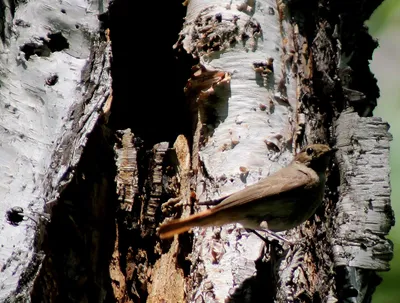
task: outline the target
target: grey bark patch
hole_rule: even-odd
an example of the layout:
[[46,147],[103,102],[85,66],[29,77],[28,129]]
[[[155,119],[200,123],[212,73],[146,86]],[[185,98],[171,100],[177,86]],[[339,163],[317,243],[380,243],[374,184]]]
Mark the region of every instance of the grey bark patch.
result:
[[333,249],[336,266],[348,266],[380,271],[389,269],[389,263],[393,255],[393,246],[390,240],[385,238],[394,224],[394,216],[390,201],[390,187],[389,144],[392,138],[388,130],[388,124],[376,117],[363,118],[352,112],[343,112],[335,124],[335,132],[338,148],[337,157],[340,174],[339,200],[336,207],[335,229],[333,235]]

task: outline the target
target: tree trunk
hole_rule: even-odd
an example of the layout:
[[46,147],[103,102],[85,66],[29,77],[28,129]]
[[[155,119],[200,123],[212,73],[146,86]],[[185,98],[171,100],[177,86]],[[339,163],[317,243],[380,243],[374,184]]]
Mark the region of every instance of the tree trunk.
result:
[[[89,268],[77,259],[76,252],[90,247],[81,244],[85,241],[82,225],[72,213],[79,212],[78,216],[91,224],[105,216],[103,212],[95,213],[83,212],[75,206],[82,202],[82,209],[91,204],[85,194],[94,190],[89,188],[72,196],[65,193],[73,187],[71,180],[77,176],[76,183],[83,183],[83,174],[81,162],[83,151],[89,148],[88,137],[96,137],[95,125],[105,116],[103,110],[110,95],[111,86],[110,63],[110,45],[98,20],[98,14],[103,12],[106,3],[99,1],[90,2],[77,0],[73,2],[53,1],[11,1],[5,0],[0,3],[2,17],[1,36],[1,85],[0,90],[2,109],[0,145],[2,153],[0,223],[0,262],[1,266],[0,281],[0,302],[7,302],[46,302],[51,302],[68,292],[67,298],[77,293],[68,289],[69,278],[84,284],[88,272],[97,273],[95,267]],[[104,185],[107,180],[96,175],[97,183],[92,182],[93,169],[86,176],[86,183]],[[98,228],[90,231],[94,243],[96,235],[106,224],[95,222]],[[99,252],[91,247],[91,259],[99,259]],[[107,189],[101,188],[95,193],[101,196]],[[106,162],[98,166],[107,170]],[[112,152],[107,159],[112,165]],[[76,301],[84,302],[77,294]],[[98,155],[99,160],[106,155]],[[76,263],[69,263],[75,258]],[[104,277],[95,277],[100,280]]]
[[[376,45],[363,25],[381,1],[221,1],[187,0],[186,22],[181,22],[186,8],[179,3],[159,3],[150,9],[147,3],[114,0],[104,14],[102,1],[90,3],[77,0],[73,3],[34,1],[19,4],[3,1],[2,70],[0,93],[4,104],[1,143],[3,161],[0,214],[4,214],[0,230],[0,302],[336,302],[369,302],[379,281],[377,271],[388,270],[393,248],[386,236],[394,222],[390,202],[388,125],[372,115],[379,92],[375,79],[369,70],[368,62]],[[197,228],[171,240],[159,240],[156,227],[168,217],[184,217],[205,208],[195,203],[225,196],[256,182],[289,163],[300,147],[314,142],[322,142],[338,148],[330,173],[323,204],[309,221],[281,235],[301,243],[293,246],[265,242],[235,224],[217,228]],[[143,18],[132,18],[133,13]]]

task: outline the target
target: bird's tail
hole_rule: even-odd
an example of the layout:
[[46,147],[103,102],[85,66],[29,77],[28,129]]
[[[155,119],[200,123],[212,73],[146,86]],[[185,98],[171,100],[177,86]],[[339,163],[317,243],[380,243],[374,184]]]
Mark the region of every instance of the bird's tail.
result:
[[188,218],[182,219],[173,220],[161,225],[159,229],[159,234],[161,239],[169,238],[174,236],[175,234],[179,234],[183,233],[187,231],[191,228],[197,226],[205,227],[210,226],[217,225],[214,218],[216,214],[209,210],[202,211],[203,212],[189,216]]

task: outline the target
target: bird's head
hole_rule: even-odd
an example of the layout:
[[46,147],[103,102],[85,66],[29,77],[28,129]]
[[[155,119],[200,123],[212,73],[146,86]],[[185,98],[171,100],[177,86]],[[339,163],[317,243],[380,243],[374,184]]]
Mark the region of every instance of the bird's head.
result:
[[338,149],[334,148],[330,148],[328,145],[322,144],[310,144],[305,147],[295,156],[294,161],[305,165],[319,172],[324,172],[328,167],[331,155]]

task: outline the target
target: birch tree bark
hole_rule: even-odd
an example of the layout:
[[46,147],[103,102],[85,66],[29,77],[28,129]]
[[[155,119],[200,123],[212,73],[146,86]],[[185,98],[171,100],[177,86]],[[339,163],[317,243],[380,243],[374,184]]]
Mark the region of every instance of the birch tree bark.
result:
[[[76,203],[71,203],[71,196],[63,196],[64,190],[78,172],[80,183],[84,178],[82,169],[78,169],[89,136],[95,136],[95,126],[104,114],[103,109],[111,91],[110,58],[110,45],[97,18],[107,5],[107,1],[12,1],[5,0],[0,2],[1,18],[0,100],[1,104],[0,151],[1,155],[0,218],[0,302],[53,302],[63,300],[71,302],[85,302],[84,295],[68,289],[68,282],[74,281],[82,284],[87,278],[87,262],[79,262],[76,252],[84,247],[86,234],[80,230],[81,224],[70,214],[83,210],[75,207],[86,198],[83,191],[75,195]],[[86,221],[100,218],[102,214],[89,214],[84,215]],[[94,250],[90,253],[95,265],[98,252]],[[73,237],[82,239],[80,243],[72,241]],[[99,228],[93,230],[93,242]],[[94,180],[86,176],[89,185]],[[91,274],[96,274],[96,269],[93,265]],[[101,298],[99,292],[91,297]]]
[[[126,0],[104,1],[30,1],[21,3],[2,0],[1,102],[4,106],[1,122],[2,177],[0,212],[0,302],[369,302],[379,279],[377,272],[388,269],[393,247],[385,237],[394,223],[390,202],[388,124],[371,114],[380,92],[367,64],[376,45],[363,25],[381,1],[277,1],[273,0],[245,1],[192,0],[182,3],[139,3]],[[184,216],[202,209],[195,202],[218,198],[242,189],[288,164],[296,151],[306,143],[323,142],[339,148],[331,169],[324,202],[314,217],[298,228],[282,233],[286,237],[302,243],[294,246],[266,243],[237,225],[203,229],[199,228],[168,241],[159,241],[156,227],[167,218]]]

